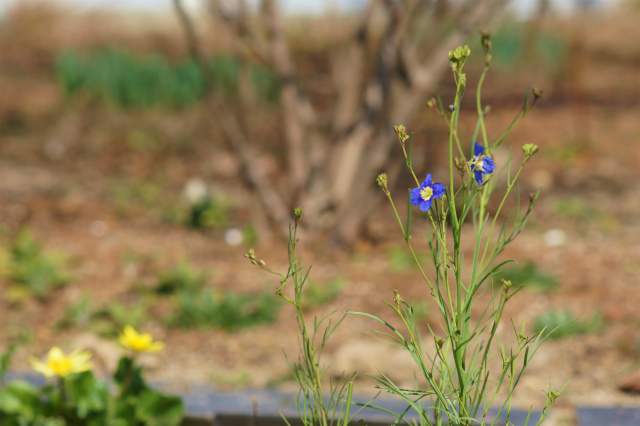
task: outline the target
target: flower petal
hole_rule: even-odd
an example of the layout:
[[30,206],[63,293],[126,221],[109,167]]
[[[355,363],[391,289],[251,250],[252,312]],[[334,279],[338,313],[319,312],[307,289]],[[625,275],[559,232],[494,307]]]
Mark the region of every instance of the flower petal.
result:
[[432,197],[428,200],[423,200],[419,207],[421,211],[428,212],[433,202],[433,197]]
[[483,160],[483,164],[484,174],[492,174],[495,169],[495,164],[491,158],[489,157],[484,157]]
[[475,156],[477,157],[481,155],[484,151],[485,148],[476,141],[475,144],[474,148]]
[[148,347],[147,351],[150,352],[157,352],[162,350],[165,346],[164,342],[160,341],[155,341]]
[[48,353],[47,358],[48,361],[57,361],[61,360],[65,358],[64,352],[58,347],[53,346]]
[[422,199],[420,195],[420,187],[416,188],[412,188],[410,192],[410,196],[411,204],[415,206],[419,206],[422,201]]
[[47,366],[47,364],[38,359],[34,357],[30,357],[29,360],[30,363],[32,368],[37,372],[41,373],[42,374],[47,378],[53,377],[55,374],[52,369]]
[[445,194],[446,190],[445,186],[441,183],[434,183],[432,187],[433,191],[433,198],[440,198]]
[[475,179],[478,185],[481,185],[483,181],[483,174],[481,171],[477,170],[474,172],[475,178]]
[[124,329],[124,336],[127,338],[134,338],[138,336],[138,334],[135,330],[131,325],[126,325]]
[[426,187],[427,186],[431,186],[432,182],[432,178],[431,174],[427,174],[425,180],[420,186],[422,188]]

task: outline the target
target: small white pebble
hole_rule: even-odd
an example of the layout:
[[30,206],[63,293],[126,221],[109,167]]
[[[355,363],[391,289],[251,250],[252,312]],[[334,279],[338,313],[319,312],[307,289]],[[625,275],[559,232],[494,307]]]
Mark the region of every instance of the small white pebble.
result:
[[547,247],[557,247],[563,245],[567,239],[566,234],[563,230],[559,229],[551,229],[544,233],[543,239],[544,243]]
[[189,204],[194,205],[199,203],[205,199],[209,194],[208,188],[206,182],[199,178],[191,178],[186,184],[183,190],[183,195]]
[[237,246],[241,244],[243,242],[244,238],[242,231],[236,228],[232,228],[228,230],[227,230],[224,235],[224,239],[227,244],[231,246]]

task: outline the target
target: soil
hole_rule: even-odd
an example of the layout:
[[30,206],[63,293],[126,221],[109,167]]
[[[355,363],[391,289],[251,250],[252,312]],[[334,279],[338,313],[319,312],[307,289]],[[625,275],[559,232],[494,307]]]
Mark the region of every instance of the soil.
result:
[[[238,165],[215,130],[210,127],[205,107],[176,111],[123,112],[81,99],[65,103],[50,75],[19,76],[4,69],[1,81],[11,83],[2,100],[0,158],[0,223],[3,247],[7,247],[20,228],[28,227],[47,250],[63,252],[71,259],[72,282],[41,301],[31,299],[11,300],[8,279],[0,288],[0,349],[18,335],[30,334],[30,342],[17,350],[12,369],[28,371],[28,355],[42,356],[53,344],[69,349],[81,344],[95,351],[98,371],[108,371],[119,353],[115,340],[98,340],[84,326],[61,330],[53,325],[87,293],[93,310],[116,300],[130,308],[146,303],[148,313],[141,328],[167,343],[163,353],[142,358],[152,379],[171,382],[178,392],[198,382],[229,390],[271,387],[293,389],[283,351],[294,359],[297,349],[297,329],[292,309],[283,303],[275,322],[230,332],[213,328],[189,330],[167,327],[163,320],[172,310],[171,299],[146,299],[138,288],[152,286],[158,275],[187,258],[195,271],[208,270],[207,288],[244,294],[277,289],[279,279],[254,267],[242,256],[250,246],[226,244],[225,231],[253,224],[264,230],[252,193],[243,186]],[[530,260],[560,283],[554,290],[526,288],[509,302],[504,316],[531,333],[534,322],[544,312],[566,309],[584,322],[600,315],[600,326],[583,334],[545,342],[523,379],[515,400],[516,407],[541,406],[550,377],[555,390],[570,381],[559,402],[561,406],[590,405],[638,405],[640,396],[618,391],[618,383],[640,366],[640,114],[638,61],[619,62],[619,78],[610,77],[611,66],[590,57],[577,95],[548,76],[541,79],[549,88],[534,110],[495,155],[496,164],[505,161],[510,147],[516,157],[524,143],[538,143],[541,151],[528,164],[520,182],[523,195],[542,187],[541,198],[525,230],[504,254],[523,263]],[[392,313],[382,301],[392,301],[394,288],[406,299],[426,302],[425,323],[438,330],[437,311],[418,272],[393,260],[405,247],[390,207],[382,202],[361,240],[351,249],[327,247],[320,242],[304,241],[301,252],[306,265],[312,265],[310,285],[323,286],[339,278],[344,284],[336,298],[307,312],[309,316],[361,310],[390,319]],[[373,393],[374,380],[365,377],[379,367],[399,382],[411,385],[413,377],[407,356],[364,335],[377,325],[367,318],[349,315],[333,335],[323,355],[331,376],[358,369],[357,393]],[[171,219],[173,210],[183,205],[182,190],[190,178],[202,178],[214,193],[230,202],[229,224],[221,229],[197,230]],[[527,78],[522,75],[504,83],[504,74],[488,79],[485,100],[494,108],[488,118],[490,133],[497,136],[517,112]],[[433,176],[445,176],[445,130],[435,114],[425,112],[416,123],[416,156],[430,155],[426,164]],[[276,271],[286,271],[286,244],[277,235],[264,233],[254,247],[258,257]],[[254,132],[275,141],[280,131],[277,112],[267,112]],[[274,144],[264,156],[264,169],[276,178],[279,170],[278,148]],[[151,148],[132,143],[132,132],[148,135],[156,142]],[[462,121],[463,129],[473,131],[473,104],[462,106],[470,121]],[[134,190],[146,181],[158,195],[147,198]],[[403,199],[409,180],[393,184],[396,200]],[[508,344],[514,336],[507,321],[497,335]],[[417,218],[413,238],[424,252]]]

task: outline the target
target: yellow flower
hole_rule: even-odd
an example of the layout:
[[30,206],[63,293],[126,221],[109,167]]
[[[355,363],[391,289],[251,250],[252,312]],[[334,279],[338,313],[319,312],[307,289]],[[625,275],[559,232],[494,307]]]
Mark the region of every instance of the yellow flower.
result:
[[128,325],[124,328],[124,332],[119,337],[119,341],[124,347],[137,352],[157,352],[163,349],[165,345],[160,341],[153,341],[153,337],[147,333],[138,333],[132,326]]
[[77,349],[67,356],[59,347],[54,347],[50,349],[45,362],[33,357],[29,360],[34,370],[41,373],[48,378],[56,376],[59,377],[65,377],[70,374],[87,371],[92,368],[92,364],[89,360],[93,355],[87,351],[81,351]]

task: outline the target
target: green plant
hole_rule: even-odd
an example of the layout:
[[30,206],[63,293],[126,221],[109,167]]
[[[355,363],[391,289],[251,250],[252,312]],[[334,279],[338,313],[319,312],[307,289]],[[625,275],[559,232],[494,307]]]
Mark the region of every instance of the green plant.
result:
[[[140,57],[115,49],[110,49],[105,51],[86,54],[69,51],[61,52],[56,59],[56,74],[59,85],[67,96],[71,97],[83,92],[93,97],[107,102],[117,107],[126,109],[159,107],[180,108],[200,101],[206,94],[204,77],[201,67],[190,58],[174,64],[157,54]],[[231,96],[237,96],[238,88],[238,65],[234,58],[223,55],[211,57],[212,80],[215,88]],[[257,98],[270,103],[278,103],[279,82],[273,73],[259,66],[253,66],[250,71],[252,83]]]
[[[307,323],[304,313],[304,289],[310,270],[305,270],[302,262],[297,253],[297,231],[302,211],[297,207],[294,211],[295,222],[289,228],[289,240],[288,245],[289,267],[285,275],[270,269],[263,260],[258,260],[252,248],[245,255],[251,262],[266,271],[280,277],[281,281],[275,293],[295,309],[295,316],[300,333],[298,362],[292,362],[287,358],[292,373],[299,385],[299,391],[295,402],[300,419],[305,426],[347,426],[351,420],[360,410],[351,414],[354,373],[345,378],[344,374],[336,381],[330,381],[328,399],[323,392],[323,380],[325,369],[321,363],[321,356],[328,339],[343,320],[344,316],[333,325],[328,315],[323,317],[314,317],[313,326]],[[286,295],[284,291],[289,281],[293,284],[292,295]],[[282,415],[287,425],[292,426],[283,414]]]
[[552,339],[560,339],[582,334],[596,332],[602,327],[602,314],[598,311],[593,314],[590,319],[583,321],[575,318],[568,309],[560,309],[546,312],[538,316],[534,324],[534,331],[540,333],[546,330],[558,330],[548,336]]
[[[399,217],[385,174],[378,175],[378,184],[390,202],[409,252],[426,284],[428,296],[436,306],[439,317],[439,328],[429,326],[430,338],[425,342],[418,331],[418,321],[414,305],[406,302],[395,289],[392,301],[385,302],[399,320],[399,327],[379,317],[364,312],[351,312],[374,320],[386,329],[374,331],[390,343],[406,350],[411,356],[420,374],[418,382],[424,385],[413,389],[401,389],[383,372],[375,378],[381,390],[401,397],[407,405],[403,412],[397,413],[397,424],[411,409],[418,415],[420,424],[462,426],[496,424],[487,420],[489,408],[497,403],[498,414],[504,414],[509,425],[514,393],[523,374],[537,350],[549,335],[544,329],[528,336],[524,322],[521,327],[510,321],[517,344],[509,349],[498,340],[496,333],[508,301],[524,287],[503,278],[500,288],[490,286],[493,279],[512,260],[498,261],[499,256],[522,231],[541,192],[530,194],[528,206],[521,212],[518,181],[524,167],[538,151],[538,146],[528,143],[522,147],[523,154],[517,164],[510,152],[506,164],[496,164],[491,156],[512,131],[529,112],[541,95],[540,90],[527,91],[522,108],[507,129],[496,137],[489,138],[484,119],[485,111],[482,105],[481,90],[492,60],[490,34],[481,31],[481,41],[484,52],[485,66],[476,89],[476,126],[469,143],[464,144],[458,127],[461,101],[467,87],[467,75],[462,71],[471,52],[468,46],[460,46],[449,52],[449,63],[456,85],[456,92],[452,104],[446,109],[440,99],[431,99],[427,105],[436,109],[448,128],[448,156],[449,174],[445,184],[436,181],[429,173],[421,183],[413,169],[413,138],[404,126],[394,126],[408,169],[417,186],[408,192],[406,221]],[[412,225],[419,220],[431,251],[431,259],[421,259],[413,247]],[[543,422],[560,393],[550,386],[545,393],[547,400],[537,425]],[[508,219],[503,219],[503,210],[513,191],[516,196],[516,213]],[[501,369],[490,371],[490,361],[494,356],[502,360]],[[492,196],[498,196],[497,210],[487,209]],[[412,217],[413,205],[422,212],[418,219]],[[504,175],[506,188],[500,188],[502,181],[494,175]],[[467,246],[473,249],[471,255],[463,254]],[[472,227],[472,233],[463,232],[464,227]],[[433,351],[427,351],[426,344],[433,347]],[[465,245],[470,234],[469,246]]]
[[184,291],[191,292],[198,291],[206,281],[209,275],[207,271],[199,273],[194,272],[190,263],[185,259],[181,259],[173,268],[162,274],[158,277],[158,281],[154,288],[154,292],[160,295],[172,295]]
[[87,293],[83,293],[77,302],[71,305],[66,308],[64,314],[56,323],[56,327],[59,329],[63,329],[79,327],[85,327],[90,324],[92,317],[92,313],[90,305],[91,303],[91,296]]
[[50,380],[42,387],[37,387],[27,382],[19,380],[12,381],[0,388],[0,422],[4,426],[178,426],[182,421],[184,408],[180,398],[164,394],[148,386],[142,375],[142,370],[135,362],[135,352],[132,356],[121,358],[112,379],[118,392],[112,395],[108,382],[96,378],[92,372],[91,353],[82,351],[75,351],[66,356],[59,348],[53,347],[44,361],[32,358],[31,363],[35,370],[42,373]]
[[528,289],[536,289],[548,291],[556,289],[558,286],[558,281],[554,276],[537,267],[535,263],[531,260],[527,260],[524,265],[507,267],[495,274],[493,281],[495,283],[500,283],[502,279],[510,281],[516,285],[521,285]]
[[113,337],[117,332],[127,325],[131,325],[137,327],[143,323],[148,317],[148,311],[147,307],[144,303],[124,304],[118,301],[112,301],[95,310],[91,315],[90,326],[91,331],[106,337]]
[[187,221],[188,226],[201,229],[210,228],[222,228],[228,225],[229,221],[229,207],[227,202],[220,198],[215,198],[207,197],[191,206]]
[[538,64],[543,64],[548,71],[553,72],[557,72],[562,65],[565,54],[568,48],[566,40],[562,36],[551,33],[544,33],[536,34],[536,38],[531,46],[534,50],[530,57],[523,57],[522,53],[526,40],[527,35],[525,27],[521,25],[507,25],[496,32],[492,37],[492,42],[501,47],[492,54],[498,67],[507,68],[512,68],[522,60],[527,61],[534,58]]
[[31,233],[24,228],[16,237],[9,249],[7,274],[12,286],[9,293],[9,298],[16,299],[32,296],[42,299],[46,298],[48,294],[56,288],[66,285],[71,279],[71,275],[66,269],[67,257],[59,253],[46,252]]
[[326,304],[336,299],[339,295],[346,282],[343,276],[339,276],[325,283],[322,283],[311,281],[309,286],[305,287],[305,292],[303,300],[303,307],[306,309],[314,309]]
[[195,291],[185,290],[178,293],[176,297],[176,312],[167,319],[168,325],[185,328],[219,327],[229,331],[275,321],[280,304],[273,300],[269,293],[243,295],[226,291],[215,292],[209,289],[202,289]]

